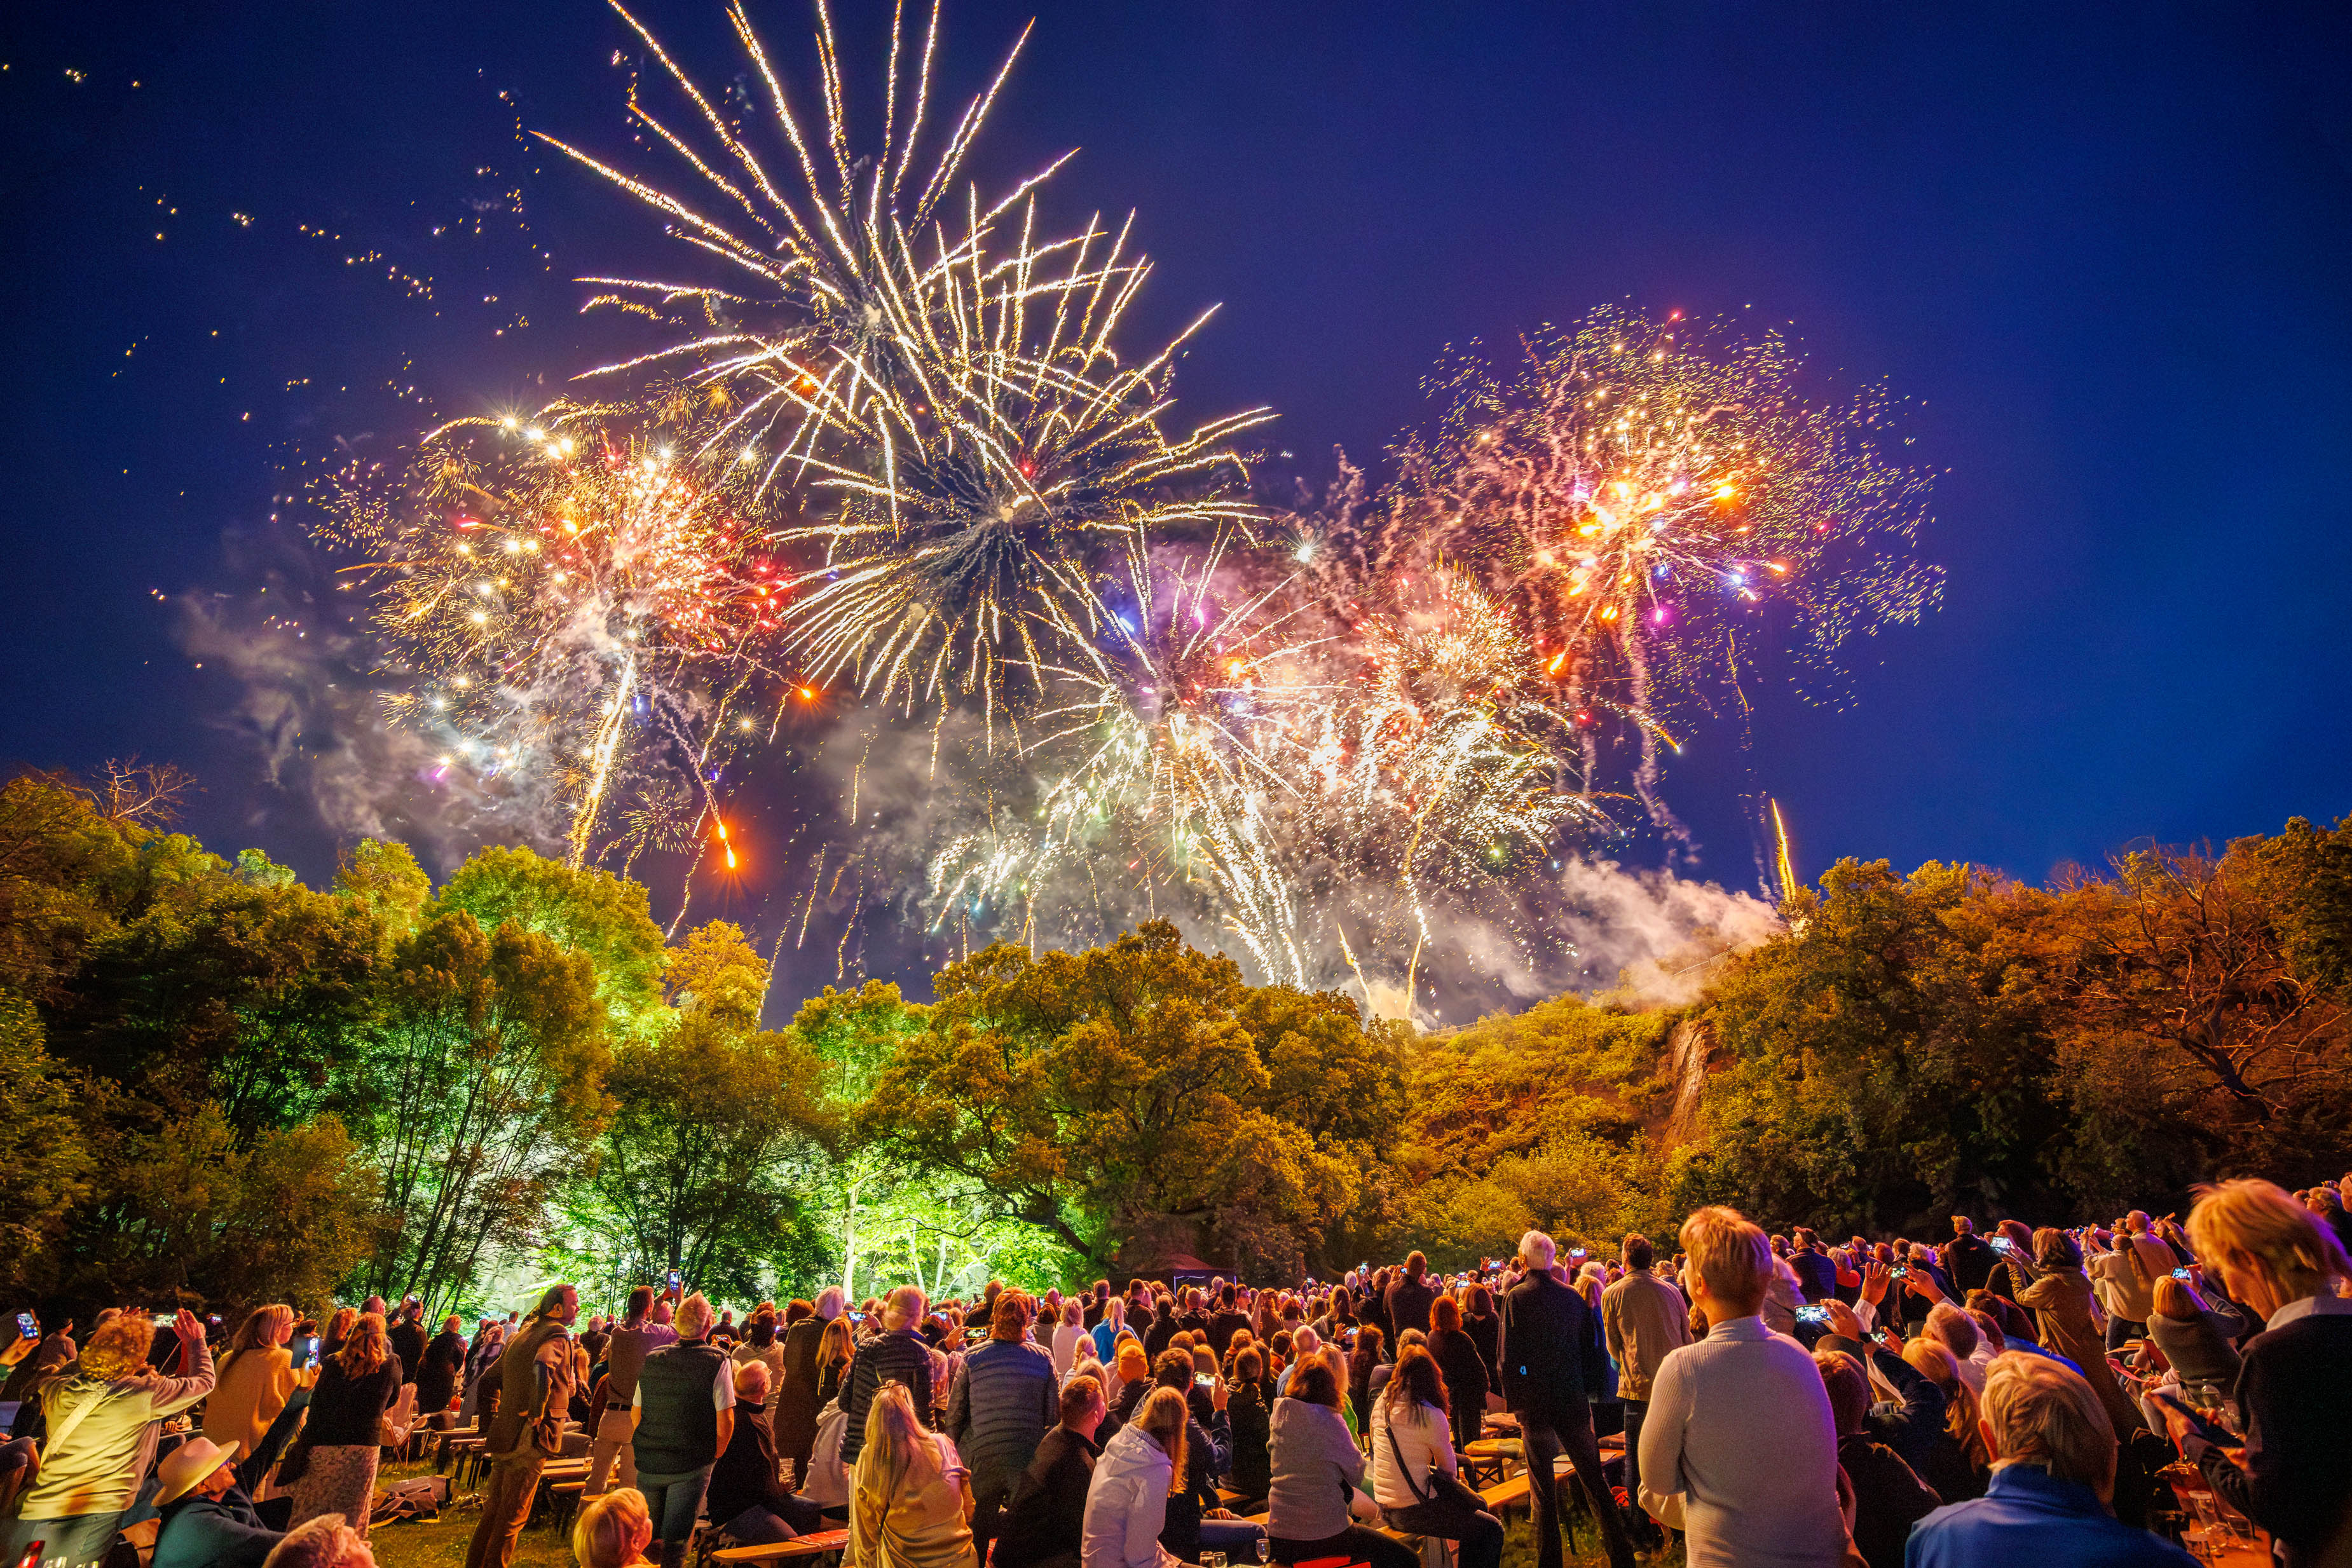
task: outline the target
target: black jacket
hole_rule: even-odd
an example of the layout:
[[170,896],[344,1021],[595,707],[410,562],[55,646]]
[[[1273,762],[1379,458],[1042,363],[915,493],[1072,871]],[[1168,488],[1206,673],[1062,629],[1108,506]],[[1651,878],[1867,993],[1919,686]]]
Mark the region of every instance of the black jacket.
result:
[[425,1349],[421,1365],[414,1370],[414,1380],[417,1385],[416,1410],[420,1416],[435,1414],[446,1409],[456,1391],[458,1376],[466,1355],[467,1344],[462,1335],[446,1331],[433,1339]]
[[1270,1407],[1258,1386],[1245,1384],[1234,1386],[1227,1411],[1232,1438],[1229,1485],[1245,1499],[1263,1500],[1270,1488]]
[[858,1349],[845,1381],[842,1405],[849,1421],[843,1439],[841,1458],[844,1467],[853,1467],[862,1448],[866,1417],[875,1396],[885,1382],[897,1381],[908,1387],[919,1419],[929,1427],[932,1413],[931,1366],[929,1347],[911,1329],[883,1333]]
[[1546,1273],[1530,1274],[1503,1296],[1498,1351],[1507,1408],[1572,1425],[1589,1418],[1589,1400],[1606,1392],[1608,1364],[1601,1338],[1599,1319],[1580,1294]]
[[2352,1546],[2352,1431],[2345,1414],[2352,1406],[2352,1312],[2315,1312],[2254,1336],[2246,1346],[2234,1396],[2246,1423],[2242,1469],[2217,1448],[2203,1455],[2202,1469],[2216,1491],[2280,1542],[2289,1568],[2320,1562]]
[[1397,1279],[1387,1288],[1384,1303],[1389,1322],[1388,1340],[1392,1353],[1399,1335],[1408,1329],[1417,1329],[1426,1334],[1430,1328],[1430,1309],[1438,1292],[1425,1276],[1418,1281],[1405,1275]]
[[1060,1425],[1044,1437],[1031,1463],[1015,1479],[1004,1508],[992,1559],[995,1568],[1024,1568],[1055,1557],[1079,1553],[1086,1501],[1099,1449],[1094,1442]]
[[1854,1543],[1872,1568],[1902,1568],[1907,1539],[1913,1523],[1939,1506],[1939,1498],[1894,1450],[1857,1432],[1839,1438],[1838,1460],[1855,1493],[1856,1513],[1853,1531]]
[[1956,1236],[1945,1249],[1945,1268],[1961,1292],[1984,1288],[1995,1266],[2000,1260],[1999,1253],[1980,1238],[1971,1232]]

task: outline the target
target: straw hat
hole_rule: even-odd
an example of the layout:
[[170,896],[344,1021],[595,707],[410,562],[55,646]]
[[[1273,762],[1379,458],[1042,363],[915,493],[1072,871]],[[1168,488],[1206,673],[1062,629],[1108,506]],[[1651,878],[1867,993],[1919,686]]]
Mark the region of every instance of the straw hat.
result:
[[186,1439],[159,1464],[157,1470],[159,1488],[155,1500],[158,1508],[180,1500],[211,1474],[234,1459],[241,1445],[236,1440],[223,1448],[198,1435]]

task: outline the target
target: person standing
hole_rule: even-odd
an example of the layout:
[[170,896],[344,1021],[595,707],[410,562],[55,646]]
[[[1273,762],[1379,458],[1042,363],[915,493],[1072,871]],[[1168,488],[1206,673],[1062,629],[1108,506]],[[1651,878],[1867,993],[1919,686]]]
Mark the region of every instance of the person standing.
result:
[[678,1340],[676,1329],[668,1323],[651,1321],[656,1298],[651,1285],[638,1285],[630,1294],[625,1321],[609,1333],[606,1364],[606,1405],[591,1445],[591,1470],[583,1496],[593,1498],[605,1492],[616,1461],[623,1486],[635,1487],[637,1468],[632,1445],[633,1406],[637,1378],[650,1354]]
[[1389,1285],[1383,1299],[1386,1318],[1385,1337],[1391,1344],[1398,1343],[1403,1332],[1418,1329],[1425,1337],[1430,1328],[1430,1308],[1438,1291],[1427,1280],[1427,1258],[1417,1249],[1407,1256],[1402,1275]]
[[716,1459],[730,1444],[735,1422],[735,1395],[731,1362],[710,1340],[713,1309],[699,1291],[687,1298],[677,1310],[677,1341],[650,1353],[636,1380],[632,1413],[638,1489],[645,1493],[652,1518],[658,1568],[678,1568],[690,1544]]
[[427,1340],[423,1322],[424,1306],[416,1297],[405,1297],[397,1312],[387,1322],[387,1340],[391,1354],[400,1361],[402,1368],[401,1384],[412,1384],[417,1381]]
[[[1641,1490],[1640,1447],[1654,1378],[1667,1354],[1692,1342],[1688,1305],[1678,1290],[1655,1277],[1654,1245],[1644,1237],[1636,1232],[1626,1237],[1620,1248],[1624,1274],[1604,1291],[1601,1313],[1606,1350],[1619,1369],[1619,1395],[1623,1409],[1625,1491],[1637,1499]],[[1646,1536],[1656,1532],[1645,1515],[1638,1515],[1633,1525]]]
[[917,1416],[926,1417],[933,1404],[932,1360],[930,1351],[919,1331],[928,1308],[928,1297],[919,1286],[903,1285],[891,1291],[882,1315],[883,1332],[860,1345],[844,1382],[841,1403],[848,1422],[840,1456],[845,1468],[854,1467],[865,1442],[866,1419],[874,1399],[885,1382],[897,1381],[908,1387]]
[[1034,1458],[1040,1442],[1060,1419],[1057,1384],[1050,1353],[1028,1341],[1030,1301],[1023,1291],[1008,1290],[996,1297],[989,1342],[966,1354],[951,1391],[945,1427],[970,1469],[974,1508],[971,1527],[975,1552],[983,1562],[1012,1485]]
[[294,1371],[288,1345],[296,1321],[290,1306],[271,1305],[256,1308],[240,1325],[218,1364],[216,1385],[205,1406],[204,1436],[221,1449],[236,1449],[236,1483],[250,1488],[265,1475],[277,1454],[266,1447],[274,1424],[288,1406],[296,1389],[316,1375]]
[[2346,1435],[2346,1411],[2352,1408],[2352,1301],[2336,1293],[2352,1275],[2352,1263],[2325,1221],[2275,1186],[2257,1180],[2237,1180],[2201,1189],[2188,1228],[2200,1260],[2220,1271],[2229,1295],[2262,1315],[2267,1327],[2246,1343],[2235,1392],[2246,1438],[2242,1450],[2210,1448],[2171,1416],[2175,1439],[2219,1493],[2275,1538],[2287,1568],[2352,1562],[2352,1443]]
[[1490,1385],[1486,1359],[1476,1343],[1465,1330],[1459,1303],[1450,1295],[1440,1295],[1431,1305],[1432,1328],[1427,1338],[1427,1349],[1436,1362],[1449,1401],[1449,1418],[1453,1442],[1457,1450],[1480,1437]]
[[1711,1328],[1704,1339],[1667,1354],[1654,1374],[1642,1442],[1643,1503],[1657,1518],[1685,1529],[1689,1568],[1726,1568],[1748,1562],[1839,1568],[1847,1543],[1839,1495],[1836,1421],[1813,1358],[1793,1339],[1769,1332],[1761,1315],[1775,1263],[1762,1231],[1731,1209],[1710,1207],[1693,1213],[1680,1232],[1690,1262],[1684,1275],[1695,1305]]
[[785,1333],[784,1377],[771,1395],[772,1421],[778,1456],[793,1463],[794,1478],[805,1478],[814,1441],[817,1416],[825,1397],[820,1393],[821,1347],[826,1330],[844,1310],[845,1293],[839,1287],[829,1287],[816,1294],[813,1314],[792,1324]]
[[498,1404],[484,1442],[491,1468],[480,1518],[469,1542],[465,1568],[509,1568],[546,1461],[562,1453],[561,1429],[572,1396],[573,1346],[569,1329],[579,1314],[577,1291],[568,1284],[548,1290],[532,1313],[520,1323],[483,1378],[496,1388]]
[[205,1399],[215,1385],[214,1368],[200,1321],[183,1309],[173,1322],[186,1376],[163,1377],[146,1365],[156,1327],[144,1314],[123,1312],[97,1327],[78,1358],[40,1387],[39,1397],[47,1429],[41,1469],[21,1500],[17,1517],[5,1525],[7,1558],[12,1562],[35,1540],[43,1542],[42,1562],[83,1568],[105,1557],[154,1459],[160,1421]]
[[1529,1229],[1521,1239],[1520,1254],[1528,1271],[1502,1298],[1499,1349],[1505,1405],[1520,1418],[1528,1468],[1538,1483],[1531,1487],[1536,1520],[1538,1568],[1561,1568],[1560,1523],[1554,1477],[1555,1460],[1565,1452],[1598,1520],[1612,1568],[1633,1568],[1630,1535],[1601,1469],[1589,1401],[1606,1390],[1607,1367],[1597,1317],[1580,1293],[1555,1277],[1556,1243],[1546,1232]]
[[401,1364],[390,1352],[384,1318],[373,1312],[361,1314],[347,1332],[341,1348],[324,1364],[311,1396],[298,1450],[299,1471],[289,1486],[294,1503],[289,1527],[327,1514],[341,1514],[361,1535],[366,1535],[380,1452],[382,1418],[399,1395]]
[[426,1346],[415,1379],[417,1386],[416,1406],[421,1417],[435,1428],[447,1427],[452,1418],[450,1410],[467,1347],[460,1331],[462,1320],[453,1312],[444,1320],[441,1331]]
[[1974,1233],[1972,1220],[1964,1216],[1954,1216],[1949,1219],[1955,1233],[1953,1240],[1945,1248],[1944,1263],[1957,1291],[1964,1297],[1968,1291],[1984,1289],[2000,1258],[1997,1250]]

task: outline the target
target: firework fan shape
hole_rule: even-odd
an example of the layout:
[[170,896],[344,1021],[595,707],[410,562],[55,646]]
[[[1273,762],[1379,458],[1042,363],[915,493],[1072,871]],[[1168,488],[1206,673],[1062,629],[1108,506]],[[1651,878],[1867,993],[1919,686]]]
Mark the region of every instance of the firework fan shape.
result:
[[1940,573],[1913,559],[1926,480],[1880,454],[1887,400],[1871,388],[1844,408],[1809,405],[1797,386],[1802,361],[1776,333],[1745,340],[1723,330],[1611,307],[1528,340],[1518,376],[1506,383],[1478,360],[1457,361],[1444,383],[1453,402],[1434,434],[1399,449],[1400,476],[1382,522],[1380,566],[1391,575],[1455,562],[1501,602],[1536,650],[1576,742],[1570,751],[1588,789],[1601,773],[1601,740],[1612,721],[1639,735],[1635,786],[1659,827],[1675,825],[1656,794],[1660,746],[1675,747],[1667,727],[1679,707],[1712,712],[1722,690],[1748,711],[1740,683],[1749,656],[1778,630],[1791,630],[1801,660],[1827,672],[1843,643],[1888,622],[1915,622],[1938,596]]
[[369,558],[344,570],[374,587],[374,616],[396,666],[416,676],[415,686],[392,699],[395,713],[447,737],[453,753],[444,764],[488,775],[531,773],[561,800],[574,864],[590,858],[619,779],[635,779],[638,798],[624,813],[626,848],[673,847],[717,812],[705,766],[730,734],[758,727],[748,705],[771,697],[760,640],[775,632],[783,591],[740,488],[709,482],[679,457],[686,433],[656,424],[643,412],[560,402],[529,417],[462,419],[426,434],[397,502],[383,503],[357,483],[346,484],[325,530],[331,543]]
[[[730,264],[734,287],[607,278],[603,298],[683,329],[683,337],[606,371],[688,363],[691,378],[730,388],[737,406],[700,453],[838,499],[838,514],[783,536],[813,561],[797,579],[785,641],[819,682],[841,678],[908,709],[976,701],[992,737],[1021,673],[1080,659],[1113,618],[1095,591],[1097,572],[1165,528],[1246,526],[1255,513],[1222,492],[1247,477],[1226,442],[1266,414],[1253,410],[1172,439],[1161,428],[1174,354],[1206,316],[1156,355],[1122,363],[1113,339],[1149,266],[1091,222],[1076,236],[1040,241],[1031,193],[1051,167],[990,204],[969,190],[953,232],[946,223],[952,184],[1020,47],[957,120],[928,175],[910,179],[923,139],[939,22],[936,7],[916,57],[894,16],[880,146],[861,157],[854,150],[838,44],[828,8],[817,5],[823,138],[812,138],[740,6],[729,13],[765,92],[793,175],[782,180],[635,18],[621,11],[694,111],[695,138],[671,127],[632,92],[632,114],[688,163],[712,204],[694,204],[551,137],[550,142],[669,216],[671,233]],[[991,247],[1018,213],[1018,229],[1001,253]]]

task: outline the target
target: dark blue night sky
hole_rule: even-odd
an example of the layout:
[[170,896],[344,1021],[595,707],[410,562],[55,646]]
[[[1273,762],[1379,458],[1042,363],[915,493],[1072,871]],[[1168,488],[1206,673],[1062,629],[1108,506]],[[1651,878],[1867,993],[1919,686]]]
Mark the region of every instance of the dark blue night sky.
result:
[[[984,179],[1081,147],[1054,201],[1066,218],[1136,206],[1152,256],[1147,329],[1224,302],[1181,371],[1183,414],[1273,403],[1276,444],[1322,462],[1336,443],[1365,459],[1426,411],[1418,380],[1448,343],[1495,341],[1608,300],[1786,325],[1831,387],[1878,381],[1913,402],[1911,460],[1943,472],[1923,553],[1949,571],[1942,612],[1862,647],[1843,709],[1768,694],[1749,731],[1705,729],[1667,785],[1727,883],[1754,883],[1750,794],[1781,800],[1809,873],[1839,855],[1982,861],[2032,878],[2141,839],[2215,840],[2352,810],[2347,583],[2352,583],[2352,13],[2338,7],[1050,4],[978,167]],[[541,399],[595,353],[575,276],[658,269],[665,252],[647,216],[517,138],[520,124],[622,151],[623,25],[589,0],[484,4],[15,6],[0,29],[6,352],[0,759],[77,769],[131,753],[190,765],[205,783],[187,826],[224,852],[252,842],[322,879],[336,846],[305,796],[306,752],[332,739],[263,712],[218,659],[197,670],[202,623],[323,625],[291,494],[343,448],[389,455],[433,418]],[[1032,9],[954,0],[947,16],[950,86],[970,90]],[[714,78],[736,68],[716,4],[646,0],[646,19]],[[779,44],[806,35],[799,0],[763,0],[753,11]],[[881,7],[840,0],[853,42],[876,39]],[[257,737],[269,724],[286,754],[274,784]]]

